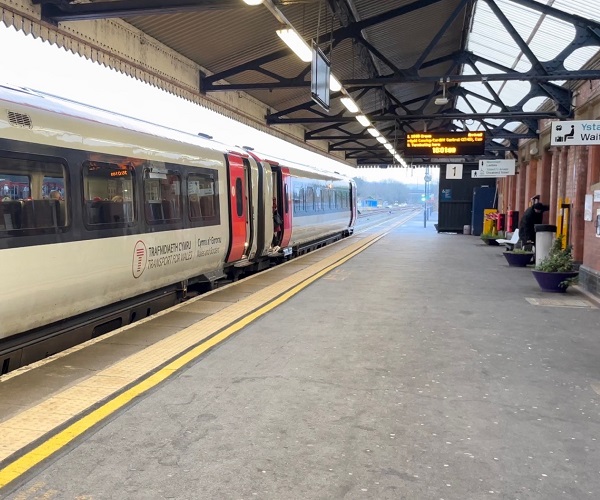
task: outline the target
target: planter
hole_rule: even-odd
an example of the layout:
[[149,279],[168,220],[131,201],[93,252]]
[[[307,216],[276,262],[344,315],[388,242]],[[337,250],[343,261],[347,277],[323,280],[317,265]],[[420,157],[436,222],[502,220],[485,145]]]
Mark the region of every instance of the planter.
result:
[[546,292],[561,293],[565,293],[569,285],[560,285],[565,281],[575,277],[579,274],[578,271],[562,272],[548,272],[532,270],[532,272],[542,290]]
[[502,252],[509,265],[515,267],[524,267],[531,263],[534,257],[535,253],[524,253],[516,252],[518,253],[508,252]]
[[483,242],[487,245],[492,246],[499,246],[499,244],[496,238],[481,238]]

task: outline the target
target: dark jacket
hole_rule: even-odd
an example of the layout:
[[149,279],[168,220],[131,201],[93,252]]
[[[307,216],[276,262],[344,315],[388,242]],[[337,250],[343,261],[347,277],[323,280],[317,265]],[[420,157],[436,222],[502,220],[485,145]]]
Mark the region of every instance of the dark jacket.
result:
[[[524,243],[530,241],[535,242],[535,224],[542,224],[543,218],[543,212],[548,210],[549,207],[540,203],[536,203],[528,208],[524,213],[519,224],[519,239]],[[536,209],[541,211],[536,213]]]

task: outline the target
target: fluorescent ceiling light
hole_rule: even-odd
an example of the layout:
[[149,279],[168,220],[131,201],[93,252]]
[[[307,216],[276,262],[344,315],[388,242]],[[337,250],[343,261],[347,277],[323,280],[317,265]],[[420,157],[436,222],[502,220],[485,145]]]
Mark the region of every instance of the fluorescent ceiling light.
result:
[[394,148],[393,147],[390,143],[385,143],[384,145],[387,150],[389,151],[393,151]]
[[381,144],[385,144],[387,142],[386,138],[382,136],[378,136],[377,139],[377,141],[381,143]]
[[276,30],[277,35],[287,44],[289,48],[293,50],[300,59],[305,62],[312,62],[312,50],[308,45],[298,34],[294,29],[287,28],[285,29]]
[[254,6],[259,5],[263,3],[263,0],[244,0],[245,3],[251,6]]
[[362,125],[366,127],[370,126],[371,124],[367,117],[364,115],[357,115],[356,118],[358,122]]
[[378,130],[374,128],[370,127],[372,128],[368,128],[367,130],[373,137],[377,137],[381,135],[380,134]]
[[342,87],[340,83],[333,75],[334,74],[330,74],[330,89],[332,92],[336,92],[341,91]]
[[342,103],[350,112],[354,113],[358,113],[359,109],[355,102],[349,97],[344,97],[340,99]]
[[397,154],[395,155],[394,156],[394,157],[398,162],[403,163],[404,163],[401,157]]

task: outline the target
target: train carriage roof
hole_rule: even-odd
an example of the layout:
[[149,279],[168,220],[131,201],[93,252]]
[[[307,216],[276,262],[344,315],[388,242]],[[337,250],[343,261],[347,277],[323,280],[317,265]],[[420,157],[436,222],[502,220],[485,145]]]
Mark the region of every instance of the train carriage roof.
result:
[[[35,90],[0,85],[0,104],[4,102],[8,111],[16,109],[15,104],[26,108],[42,110],[59,115],[68,119],[81,120],[89,124],[101,126],[106,130],[95,138],[104,139],[111,139],[116,144],[122,142],[122,146],[127,146],[123,133],[115,134],[110,132],[111,128],[120,129],[124,132],[138,134],[147,139],[141,139],[140,143],[150,144],[147,138],[153,137],[161,141],[160,145],[156,143],[156,149],[163,147],[169,141],[185,145],[185,150],[174,145],[170,148],[171,152],[163,151],[167,156],[171,156],[175,160],[172,151],[179,151],[182,157],[198,155],[213,162],[218,161],[222,163],[223,157],[230,148],[226,145],[214,140],[134,118]],[[79,127],[74,121],[73,126],[74,131],[80,131]],[[91,135],[84,138],[87,143],[92,139]],[[94,133],[98,134],[99,129],[95,126]],[[36,127],[35,117],[31,124]],[[65,126],[63,121],[59,126]]]

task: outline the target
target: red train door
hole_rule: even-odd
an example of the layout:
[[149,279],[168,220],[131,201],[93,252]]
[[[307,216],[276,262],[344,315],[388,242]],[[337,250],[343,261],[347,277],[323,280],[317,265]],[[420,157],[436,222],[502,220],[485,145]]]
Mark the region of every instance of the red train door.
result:
[[283,216],[283,232],[280,246],[283,248],[287,247],[291,239],[292,223],[292,204],[291,177],[289,172],[289,168],[282,167],[280,170],[281,172],[281,184],[280,188],[281,204],[280,208]]
[[246,192],[246,179],[243,159],[237,155],[230,153],[227,155],[228,165],[228,170],[227,174],[228,180],[229,209],[230,217],[229,225],[230,231],[230,244],[225,262],[232,262],[242,259],[245,251],[247,240],[247,208],[248,202]]

